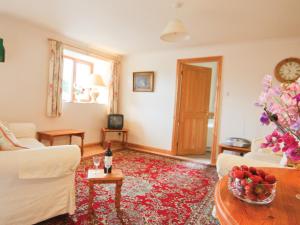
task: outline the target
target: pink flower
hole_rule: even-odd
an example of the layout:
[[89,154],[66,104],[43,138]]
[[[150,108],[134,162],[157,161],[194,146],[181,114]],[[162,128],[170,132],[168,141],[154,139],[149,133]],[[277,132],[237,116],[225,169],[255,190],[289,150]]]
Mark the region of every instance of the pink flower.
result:
[[287,152],[293,151],[298,149],[298,140],[297,142],[294,136],[293,137],[290,133],[286,133],[282,136],[283,144],[284,142],[284,147],[282,149],[283,152],[289,151]]
[[263,90],[266,92],[267,91],[271,88],[272,84],[272,76],[270,75],[265,75],[262,82],[263,86]]
[[282,138],[280,134],[275,130],[271,135],[266,136],[265,140],[267,141],[261,144],[262,149],[263,148],[271,147],[274,152],[277,152],[281,150],[280,143],[282,142]]
[[300,100],[300,93],[298,94],[297,95],[292,98],[297,100],[295,101],[299,102]]
[[295,131],[298,131],[300,128],[300,118],[298,118],[296,122],[291,125],[291,129]]
[[263,112],[263,113],[260,118],[260,122],[263,124],[268,125],[270,124],[270,121],[268,116],[266,112]]
[[[300,150],[299,146],[300,138],[300,77],[297,81],[290,84],[273,87],[272,84],[272,78],[270,75],[266,75],[263,79],[262,86],[263,86],[263,90],[259,97],[258,101],[256,105],[264,108],[265,113],[261,114],[260,120],[263,124],[268,125],[272,122],[277,126],[276,130],[270,135],[266,136],[265,141],[261,146],[265,148],[270,146],[274,152],[280,151],[281,150],[286,153],[289,158],[294,159],[300,160]],[[278,129],[281,133],[277,132]]]
[[292,150],[290,151],[289,152],[288,150],[287,155],[291,160],[296,161],[300,161],[300,151],[298,150]]

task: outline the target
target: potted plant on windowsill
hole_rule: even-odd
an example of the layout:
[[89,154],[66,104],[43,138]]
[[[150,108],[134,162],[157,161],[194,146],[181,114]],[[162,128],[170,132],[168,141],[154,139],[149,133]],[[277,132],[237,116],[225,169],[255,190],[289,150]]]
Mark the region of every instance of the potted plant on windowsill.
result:
[[91,102],[90,91],[90,89],[89,88],[85,88],[81,86],[77,85],[74,85],[74,96],[75,102],[80,102],[87,103]]

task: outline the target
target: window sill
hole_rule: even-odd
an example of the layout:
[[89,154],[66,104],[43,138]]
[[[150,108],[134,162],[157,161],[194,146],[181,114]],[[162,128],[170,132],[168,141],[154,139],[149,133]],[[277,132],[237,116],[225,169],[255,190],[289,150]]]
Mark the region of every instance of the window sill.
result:
[[107,105],[107,103],[95,102],[83,102],[85,101],[80,102],[74,101],[63,101],[63,103],[72,104],[92,104],[103,105]]

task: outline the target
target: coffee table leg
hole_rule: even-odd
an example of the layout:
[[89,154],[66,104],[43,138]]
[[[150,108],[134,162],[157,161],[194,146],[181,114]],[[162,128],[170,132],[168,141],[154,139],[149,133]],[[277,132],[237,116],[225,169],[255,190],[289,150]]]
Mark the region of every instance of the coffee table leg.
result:
[[121,195],[121,191],[122,181],[117,181],[116,185],[115,196],[115,206],[118,214],[120,211],[120,207]]
[[81,156],[83,156],[84,146],[84,134],[82,134],[81,137]]
[[90,218],[92,219],[93,215],[93,211],[94,213],[92,205],[93,204],[93,200],[94,186],[92,182],[89,182],[89,196],[88,209],[88,213]]
[[49,142],[50,142],[50,146],[53,146],[53,137],[50,137]]

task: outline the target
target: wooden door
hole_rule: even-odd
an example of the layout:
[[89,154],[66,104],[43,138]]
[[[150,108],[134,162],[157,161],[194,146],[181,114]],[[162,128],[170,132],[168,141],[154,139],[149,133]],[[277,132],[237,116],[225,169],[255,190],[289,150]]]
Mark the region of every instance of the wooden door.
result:
[[206,148],[207,130],[209,111],[210,88],[211,84],[211,73],[212,73],[210,68],[187,65],[182,65],[181,82],[180,107],[179,115],[177,153],[178,155],[199,154],[205,154]]

